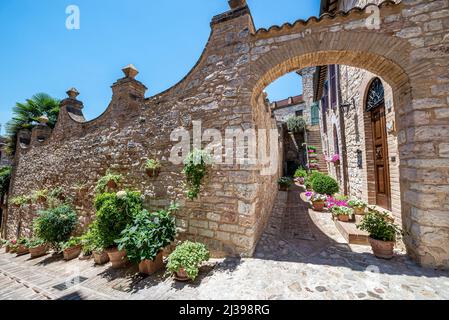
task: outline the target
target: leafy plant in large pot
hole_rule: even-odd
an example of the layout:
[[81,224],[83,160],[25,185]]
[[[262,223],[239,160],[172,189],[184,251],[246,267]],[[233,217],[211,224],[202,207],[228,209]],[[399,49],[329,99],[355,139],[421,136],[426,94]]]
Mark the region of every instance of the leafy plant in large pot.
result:
[[121,233],[121,238],[116,241],[118,245],[119,250],[126,250],[127,256],[131,262],[139,264],[139,273],[150,275],[163,268],[163,249],[171,243],[176,238],[176,230],[175,219],[172,214],[177,210],[177,205],[173,205],[167,210],[161,210],[157,212],[150,213],[146,210],[142,210],[135,215],[132,223],[128,225],[126,229]]
[[95,199],[96,217],[96,221],[98,225],[98,235],[111,263],[113,268],[120,268],[126,265],[128,261],[126,251],[118,249],[115,241],[121,237],[121,233],[133,220],[134,215],[142,210],[142,196],[140,192],[130,191],[120,191],[116,193],[105,193],[97,195]]
[[168,273],[174,274],[175,279],[181,281],[195,280],[199,273],[200,265],[204,262],[209,260],[210,254],[207,248],[204,244],[200,243],[195,243],[190,241],[186,241],[178,246],[176,248],[168,257],[167,270]]
[[395,224],[387,219],[389,214],[378,212],[369,212],[364,217],[361,223],[357,227],[361,230],[365,231],[369,233],[369,239],[374,255],[379,258],[386,259],[391,259],[394,255],[394,247],[397,239],[402,233],[401,229]]
[[288,191],[290,187],[293,183],[292,179],[288,177],[282,177],[278,179],[279,190],[282,191]]

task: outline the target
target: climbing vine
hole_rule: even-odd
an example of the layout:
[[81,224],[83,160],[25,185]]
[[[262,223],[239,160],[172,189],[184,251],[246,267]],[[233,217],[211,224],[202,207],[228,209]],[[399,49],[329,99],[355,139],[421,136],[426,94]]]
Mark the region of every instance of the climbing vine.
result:
[[186,177],[186,181],[185,185],[187,197],[191,200],[193,200],[197,198],[201,188],[201,184],[203,179],[207,173],[207,168],[212,162],[210,155],[204,150],[194,149],[191,153],[190,152],[184,161],[184,168],[183,172]]

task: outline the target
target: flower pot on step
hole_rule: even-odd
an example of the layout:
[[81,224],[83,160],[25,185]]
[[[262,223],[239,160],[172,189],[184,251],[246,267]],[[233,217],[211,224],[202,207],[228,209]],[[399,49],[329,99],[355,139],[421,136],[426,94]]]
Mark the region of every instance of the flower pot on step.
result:
[[144,260],[139,263],[139,271],[140,273],[150,275],[162,269],[163,267],[163,255],[162,250],[156,257],[154,261],[148,260]]
[[379,258],[384,259],[392,259],[394,255],[394,250],[395,242],[377,240],[370,237],[369,236],[369,241],[371,245],[374,255]]
[[365,215],[365,208],[355,207],[353,207],[354,213],[357,215]]
[[348,222],[350,221],[350,217],[347,215],[338,215],[337,218],[339,221],[344,222]]
[[17,248],[16,252],[17,256],[21,256],[29,253],[29,249],[24,245],[18,245]]
[[188,276],[184,268],[180,268],[176,273],[175,271],[174,277],[176,280],[186,282],[191,280]]
[[68,261],[77,258],[80,254],[82,250],[82,246],[80,245],[70,248],[64,250],[63,253],[64,260]]
[[33,248],[30,248],[29,251],[31,255],[31,259],[35,259],[36,258],[41,257],[47,254],[48,248],[46,244]]
[[118,250],[118,248],[114,248],[106,251],[108,255],[110,261],[112,265],[112,268],[116,268],[115,269],[124,267],[127,264],[128,260],[125,250]]
[[104,251],[100,252],[93,252],[93,255],[95,264],[100,265],[102,265],[108,262],[109,262],[109,258],[108,254]]
[[312,201],[313,210],[316,211],[320,212],[324,211],[325,203],[324,201]]

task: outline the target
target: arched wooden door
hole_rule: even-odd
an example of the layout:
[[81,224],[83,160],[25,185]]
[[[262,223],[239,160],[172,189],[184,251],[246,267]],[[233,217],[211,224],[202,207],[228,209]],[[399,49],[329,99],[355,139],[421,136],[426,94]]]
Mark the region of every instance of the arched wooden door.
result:
[[389,175],[389,161],[387,137],[386,124],[386,116],[384,98],[384,89],[380,79],[376,78],[371,84],[369,89],[367,101],[366,110],[370,113],[373,149],[374,161],[374,174],[375,182],[376,204],[377,205],[391,211],[390,173]]

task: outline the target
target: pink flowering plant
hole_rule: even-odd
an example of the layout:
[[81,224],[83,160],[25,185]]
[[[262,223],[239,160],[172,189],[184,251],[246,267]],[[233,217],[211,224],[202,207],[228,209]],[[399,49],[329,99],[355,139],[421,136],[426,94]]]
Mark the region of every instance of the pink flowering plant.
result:
[[336,206],[339,207],[349,207],[348,202],[347,200],[343,199],[339,199],[335,197],[329,196],[328,196],[326,200],[326,204],[329,209],[331,209]]

